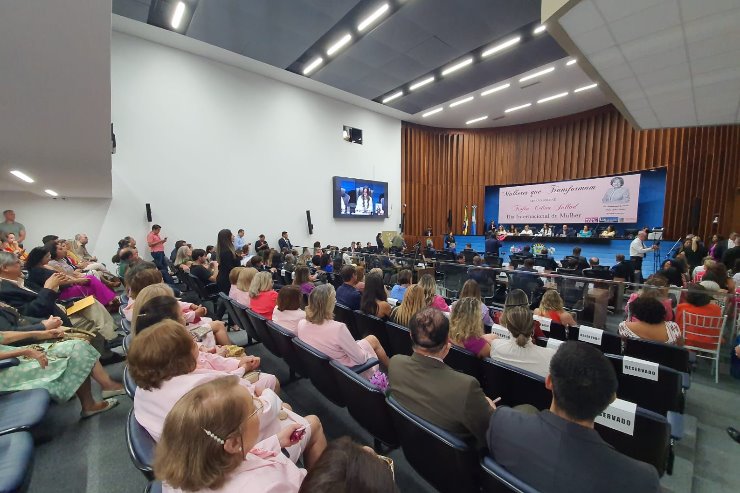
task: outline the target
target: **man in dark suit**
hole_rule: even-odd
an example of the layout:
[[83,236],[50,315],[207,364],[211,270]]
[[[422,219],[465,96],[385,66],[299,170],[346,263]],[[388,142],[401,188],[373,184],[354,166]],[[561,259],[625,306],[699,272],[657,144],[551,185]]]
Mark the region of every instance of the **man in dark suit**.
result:
[[728,270],[734,269],[734,266],[737,259],[740,259],[740,236],[736,236],[735,241],[735,246],[726,250],[725,251],[722,256],[722,261],[725,265]]
[[411,319],[410,329],[414,352],[412,356],[396,355],[390,360],[389,375],[391,395],[408,411],[433,424],[464,439],[474,441],[478,448],[485,448],[485,434],[488,421],[495,408],[493,402],[485,396],[478,381],[473,377],[454,370],[442,362],[449,351],[449,321],[442,312],[434,308],[428,307],[416,313]]
[[485,256],[491,255],[498,256],[502,243],[497,239],[494,231],[489,231],[486,238],[485,243]]
[[556,236],[563,237],[576,237],[577,233],[576,233],[575,229],[573,229],[569,228],[567,224],[564,224],[561,233]]
[[288,233],[285,231],[283,231],[279,240],[278,245],[279,243],[279,248],[281,252],[285,249],[287,248],[288,252],[292,251],[292,245],[288,237]]
[[579,271],[589,268],[589,263],[585,257],[581,255],[581,251],[582,251],[580,247],[574,247],[572,251],[572,258],[576,259],[577,264],[575,268]]
[[553,393],[551,408],[533,415],[521,413],[505,407],[499,408],[491,418],[487,438],[490,453],[494,460],[538,491],[578,493],[595,492],[605,493],[660,492],[659,477],[654,467],[621,454],[603,440],[594,428],[594,421],[616,397],[617,379],[613,366],[599,350],[587,343],[573,341],[562,344],[550,362],[550,372],[544,385]]
[[612,266],[610,270],[615,280],[620,280],[629,282],[631,280],[632,274],[633,269],[629,262],[625,260],[625,255],[621,254],[617,254],[615,258],[616,264]]

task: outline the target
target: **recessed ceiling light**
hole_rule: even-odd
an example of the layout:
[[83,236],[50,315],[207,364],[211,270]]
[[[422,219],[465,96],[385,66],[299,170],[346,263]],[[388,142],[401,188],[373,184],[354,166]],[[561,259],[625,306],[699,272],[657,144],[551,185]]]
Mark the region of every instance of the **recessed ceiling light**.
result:
[[542,70],[521,78],[518,82],[525,82],[525,81],[533,79],[551,72],[555,69],[554,67],[550,67]]
[[516,37],[494,46],[487,50],[480,55],[484,58],[498,52],[503,50],[520,42],[521,38],[520,35]]
[[543,103],[567,96],[569,94],[566,90],[566,92],[561,93],[541,99],[537,101],[538,104]]
[[352,37],[350,34],[346,34],[341,38],[327,50],[326,55],[331,56],[351,41]]
[[56,197],[58,196],[58,193],[53,190],[49,189],[45,189],[44,192],[51,196]]
[[470,101],[474,99],[473,95],[465,98],[454,102],[449,105],[450,108],[455,107],[459,105],[463,104]]
[[413,84],[409,87],[409,90],[413,91],[414,90],[430,83],[434,81],[436,77],[432,76],[427,78]]
[[506,84],[501,85],[487,90],[481,93],[481,96],[485,96],[505,89],[509,87],[510,87],[510,83],[506,83]]
[[432,110],[423,114],[422,117],[426,118],[427,117],[440,112],[443,111],[443,107],[439,107],[439,108]]
[[360,23],[357,27],[357,31],[361,32],[369,26],[381,16],[389,9],[389,4],[385,3],[379,8],[369,16],[362,21]]
[[34,183],[35,180],[30,177],[24,173],[18,170],[13,170],[9,172],[18,178],[28,183]]
[[442,71],[442,75],[447,75],[456,71],[468,65],[472,64],[473,60],[473,58],[472,57],[455,64]]
[[400,97],[404,94],[402,90],[395,93],[394,93],[387,97],[382,100],[383,103],[387,103]]
[[317,68],[317,67],[323,63],[323,58],[319,57],[317,57],[304,68],[303,73],[305,75],[307,75]]
[[171,26],[175,29],[179,29],[181,23],[186,9],[186,6],[184,2],[181,1],[176,5],[171,22]]
[[469,125],[477,122],[482,121],[488,118],[487,114],[486,116],[479,117],[468,121],[467,120],[466,125]]
[[597,87],[598,83],[594,83],[592,84],[575,89],[573,92],[576,93],[587,90]]
[[576,60],[575,58],[570,60],[565,64],[568,66],[570,66],[576,63],[577,62],[577,58]]
[[526,108],[532,105],[530,104],[532,103],[527,103],[522,105],[521,105],[510,108],[505,110],[505,113],[513,112],[518,110]]
[[537,27],[533,30],[533,34],[536,35],[541,33],[545,31],[546,29],[546,24],[545,26],[544,24]]

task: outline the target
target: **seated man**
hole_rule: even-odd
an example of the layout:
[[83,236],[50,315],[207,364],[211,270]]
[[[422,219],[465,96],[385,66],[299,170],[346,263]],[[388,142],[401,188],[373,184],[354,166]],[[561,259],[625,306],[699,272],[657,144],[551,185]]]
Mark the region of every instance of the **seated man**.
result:
[[617,379],[612,365],[598,349],[586,343],[571,341],[562,344],[552,359],[545,385],[553,393],[551,408],[533,415],[520,413],[505,407],[499,408],[492,416],[487,435],[488,448],[493,459],[513,474],[539,491],[567,491],[571,493],[591,492],[612,493],[660,491],[658,474],[654,467],[621,454],[602,439],[594,429],[594,420],[616,397]]
[[71,250],[80,260],[88,262],[97,262],[97,258],[89,253],[86,247],[89,241],[88,236],[84,233],[79,233],[81,234],[76,234],[73,242],[71,242]]
[[355,266],[350,264],[342,267],[340,274],[343,284],[338,287],[336,291],[336,302],[349,308],[352,310],[359,310],[360,306],[361,294],[356,288],[357,282],[357,275]]
[[612,266],[610,270],[613,276],[614,280],[621,281],[630,281],[632,276],[632,272],[633,270],[628,261],[625,260],[625,255],[621,254],[617,254],[615,258],[616,264]]
[[190,269],[190,274],[198,278],[204,286],[206,286],[211,283],[215,283],[218,275],[218,263],[214,261],[208,262],[206,255],[205,250],[201,249],[194,249],[192,253],[193,264]]
[[480,450],[485,447],[485,434],[489,419],[495,408],[493,402],[485,396],[476,378],[454,370],[445,364],[443,360],[449,351],[449,321],[441,311],[431,307],[427,307],[416,313],[410,321],[410,330],[414,351],[411,356],[397,355],[390,359],[389,375],[391,394],[405,409],[439,427],[457,435],[464,439],[473,441]]
[[585,269],[589,268],[589,264],[585,257],[581,255],[582,251],[580,247],[574,247],[572,251],[572,257],[577,261],[576,270],[581,271]]

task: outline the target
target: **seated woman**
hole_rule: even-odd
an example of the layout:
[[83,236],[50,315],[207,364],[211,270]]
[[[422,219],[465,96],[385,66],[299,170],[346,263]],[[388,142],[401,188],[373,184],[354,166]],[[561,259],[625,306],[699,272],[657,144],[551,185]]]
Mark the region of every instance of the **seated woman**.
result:
[[229,278],[230,288],[228,295],[230,298],[234,299],[232,295],[234,295],[238,288],[237,286],[239,274],[246,268],[240,266],[232,268],[229,274]]
[[229,297],[233,299],[242,305],[249,308],[251,305],[251,299],[249,293],[254,278],[258,273],[257,269],[250,267],[244,267],[239,273],[235,287],[233,286],[229,293]]
[[632,321],[637,318],[631,309],[631,304],[639,297],[650,297],[656,299],[664,306],[665,321],[670,321],[674,320],[673,313],[673,307],[671,299],[668,296],[668,283],[665,278],[659,275],[654,275],[645,281],[643,288],[638,292],[631,294],[625,306],[625,311],[628,315],[628,320]]
[[356,290],[361,292],[364,290],[365,282],[365,276],[366,274],[365,269],[365,265],[358,265],[355,270],[357,278],[357,282],[355,286]]
[[269,437],[261,437],[260,431],[262,404],[240,385],[236,377],[222,377],[193,388],[174,404],[164,423],[162,436],[155,453],[154,464],[157,479],[163,481],[162,491],[169,493],[185,491],[233,492],[254,491],[297,492],[306,473],[282,454],[281,449],[294,446],[296,442],[290,435],[301,427],[296,423]]
[[[686,335],[685,344],[696,347],[706,347],[711,350],[716,343],[716,336],[719,334],[721,327],[715,329],[694,327],[691,323],[687,324],[685,320],[684,314],[690,314],[706,317],[716,317],[719,319],[722,315],[722,308],[713,301],[712,293],[703,286],[699,284],[689,284],[685,303],[678,304],[676,311],[676,320],[683,335],[687,329],[692,333]],[[697,333],[705,333],[709,336],[713,336],[715,338],[705,337]],[[702,325],[706,325],[706,319],[701,321]]]
[[269,320],[272,320],[273,312],[276,305],[278,294],[273,288],[273,283],[272,274],[268,271],[263,271],[256,274],[250,286],[249,293],[251,301],[250,308],[256,313]]
[[716,282],[722,292],[728,292],[732,293],[736,291],[736,285],[734,279],[729,276],[726,266],[721,262],[717,262],[708,267],[704,276],[703,280]]
[[296,331],[298,323],[306,317],[305,311],[301,309],[302,300],[302,296],[300,288],[294,285],[289,285],[282,288],[278,293],[277,304],[273,312],[273,316],[272,320],[279,325],[292,332]]
[[[481,316],[483,324],[489,326],[493,325],[493,321],[491,317],[489,308],[483,303],[479,283],[472,279],[470,279],[465,282],[459,295],[460,299],[470,297],[477,299],[479,303],[480,307]],[[452,303],[451,308],[453,311],[457,301]]]
[[403,299],[406,292],[412,282],[412,273],[409,269],[404,269],[399,272],[397,280],[397,284],[392,287],[390,294],[390,298],[396,299],[400,303]]
[[501,318],[501,325],[508,329],[511,334],[511,339],[495,338],[491,342],[491,359],[503,362],[539,375],[545,377],[549,374],[549,363],[555,353],[554,349],[540,347],[533,343],[534,324],[533,315],[528,302],[521,303],[521,294],[512,298],[511,293],[506,299],[504,312]]
[[625,338],[642,339],[655,341],[669,344],[682,345],[681,328],[674,322],[665,320],[665,307],[659,300],[653,297],[640,296],[631,303],[630,310],[634,317],[632,321],[624,321],[619,324],[619,334]]
[[300,288],[302,294],[309,295],[315,286],[313,281],[315,281],[315,276],[311,276],[310,272],[308,267],[304,265],[297,265],[294,271],[293,276],[293,284]]
[[[26,326],[7,332],[0,332],[0,359],[19,358],[20,364],[0,371],[0,392],[10,392],[40,388],[46,389],[55,402],[66,402],[75,394],[79,400],[82,408],[80,418],[86,418],[111,409],[119,403],[112,396],[124,394],[122,385],[112,380],[98,361],[99,353],[87,342],[74,339],[49,343],[43,342],[21,347],[5,345],[27,340],[42,341],[63,337],[63,329],[58,328],[62,320],[50,321],[49,326],[57,325],[57,327],[39,331],[26,331]],[[99,382],[103,390],[104,401],[95,401],[91,391],[91,377]]]
[[390,305],[387,301],[387,295],[381,275],[370,273],[366,278],[365,288],[362,293],[360,304],[360,310],[365,313],[386,320],[390,314],[392,309]]
[[485,334],[483,328],[483,323],[480,314],[480,301],[473,297],[465,297],[458,300],[453,306],[450,318],[449,331],[449,337],[452,343],[462,347],[474,353],[480,358],[485,358],[489,356],[491,349],[490,343],[496,337],[491,334]]
[[614,238],[616,235],[616,231],[613,225],[609,225],[606,230],[602,231],[602,232],[599,236],[602,238]]
[[593,236],[593,231],[591,230],[590,229],[588,225],[584,225],[582,230],[580,230],[577,236],[583,238],[589,238]]
[[576,326],[577,323],[572,315],[564,309],[564,303],[562,298],[556,290],[552,289],[548,289],[544,293],[538,308],[534,310],[534,315],[545,317],[550,319],[555,322],[565,326]]
[[4,233],[0,235],[0,240],[2,243],[2,250],[13,254],[22,262],[26,261],[28,255],[26,251],[22,248],[20,246],[17,241],[14,233]]
[[176,269],[180,269],[186,272],[188,272],[192,263],[192,250],[188,245],[184,244],[177,249],[173,263]]
[[[368,359],[377,358],[384,367],[388,367],[389,359],[376,336],[370,335],[356,342],[346,325],[333,319],[333,314],[336,303],[336,294],[333,286],[329,284],[316,287],[309,296],[309,304],[306,310],[306,319],[299,322],[295,334],[306,343],[325,354],[330,358],[348,367],[364,364]],[[362,373],[366,378],[370,378],[376,369],[378,365]]]
[[405,295],[403,303],[394,307],[389,318],[391,322],[407,327],[409,326],[411,318],[419,311],[426,306],[424,292],[423,288],[419,285],[415,284],[408,289]]
[[510,226],[507,234],[510,236],[518,236],[519,234],[519,232],[515,225],[510,225]]
[[93,275],[85,275],[68,265],[64,268],[57,270],[48,265],[52,258],[52,250],[57,261],[63,259],[66,255],[63,249],[57,248],[56,242],[50,242],[48,247],[36,247],[30,251],[25,267],[28,271],[28,281],[37,286],[43,286],[47,279],[57,272],[65,274],[65,279],[61,284],[59,292],[59,299],[64,300],[77,297],[92,296],[109,310],[115,310],[121,305],[114,292]]
[[[133,338],[128,355],[129,372],[138,386],[134,400],[134,414],[137,422],[143,426],[156,442],[160,439],[166,417],[175,404],[191,389],[225,376],[241,377],[245,372],[244,366],[230,372],[198,366],[198,360],[201,356],[197,346],[182,324],[167,319],[149,327]],[[318,459],[326,444],[320,421],[314,416],[302,417],[292,412],[270,388],[262,387],[260,380],[254,385],[249,378],[237,378],[239,384],[253,396],[258,396],[262,407],[259,417],[259,437],[265,439],[297,423],[306,428],[306,435],[299,443],[287,448],[293,463],[303,452],[305,461],[309,466]],[[192,430],[188,438],[192,438]]]
[[708,256],[703,259],[702,265],[698,266],[693,269],[692,276],[692,282],[697,283],[701,282],[704,275],[706,274],[707,268],[713,266],[716,262],[714,258],[710,256]]
[[499,240],[503,240],[509,234],[504,225],[499,225],[499,226],[496,232],[496,236]]
[[[525,291],[518,289],[513,289],[507,294],[505,302],[504,309],[499,316],[498,321],[500,324],[507,310],[520,306],[530,306],[529,298]],[[533,335],[534,338],[546,338],[547,336],[541,328],[539,324],[534,324]]]
[[419,280],[419,284],[424,290],[426,306],[430,306],[438,309],[444,312],[450,312],[450,308],[442,297],[436,293],[437,285],[436,287],[436,282],[433,276],[429,274],[424,274]]

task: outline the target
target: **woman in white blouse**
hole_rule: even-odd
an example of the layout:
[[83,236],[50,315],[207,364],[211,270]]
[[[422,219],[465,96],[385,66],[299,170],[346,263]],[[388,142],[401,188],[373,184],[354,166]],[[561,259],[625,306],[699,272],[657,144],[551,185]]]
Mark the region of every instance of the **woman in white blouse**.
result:
[[373,213],[373,200],[371,196],[371,193],[368,187],[363,187],[361,195],[357,198],[356,203],[355,210],[355,214],[364,215],[369,215]]

